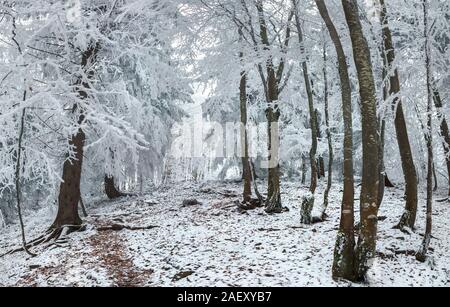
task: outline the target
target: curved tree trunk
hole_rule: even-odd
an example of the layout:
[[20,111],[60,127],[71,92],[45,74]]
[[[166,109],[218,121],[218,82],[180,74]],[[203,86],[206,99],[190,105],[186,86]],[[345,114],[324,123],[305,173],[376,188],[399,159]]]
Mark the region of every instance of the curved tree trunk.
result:
[[[59,229],[64,227],[68,227],[74,229],[80,228],[82,221],[78,212],[78,207],[81,196],[80,189],[82,169],[84,154],[84,145],[86,137],[84,132],[80,127],[76,134],[69,140],[69,144],[74,152],[74,157],[66,159],[63,166],[63,172],[62,177],[63,181],[60,186],[60,190],[58,200],[58,213],[51,227],[53,229]],[[83,54],[81,66],[87,78],[92,79],[94,72],[91,66],[94,62],[98,52],[99,48],[98,44],[91,45]],[[83,81],[83,77],[79,77],[77,85],[77,89],[79,97],[84,100],[88,99],[89,95],[87,91],[90,87],[89,82]],[[76,104],[73,107],[73,113],[78,112],[78,124],[81,125],[85,120],[85,116],[80,105]]]
[[402,102],[399,97],[400,91],[400,85],[398,69],[394,69],[395,55],[395,48],[393,43],[392,36],[389,26],[387,10],[384,0],[380,0],[381,10],[381,23],[383,28],[384,50],[384,55],[386,59],[387,71],[393,71],[393,75],[390,76],[390,87],[389,91],[390,95],[396,97],[393,102],[393,106],[395,113],[395,125],[398,143],[406,187],[405,186],[406,202],[405,211],[399,223],[398,228],[402,229],[406,227],[413,229],[415,225],[417,213],[418,199],[417,174],[413,158],[407,127],[406,120],[404,115]]
[[115,181],[114,177],[112,176],[105,175],[104,182],[105,192],[108,198],[112,200],[113,199],[119,198],[125,196],[127,195],[121,192],[116,188]]
[[338,59],[343,112],[344,128],[344,162],[343,169],[344,187],[339,232],[337,238],[333,266],[333,279],[340,279],[355,280],[354,266],[355,258],[354,250],[355,246],[354,225],[354,183],[353,160],[353,137],[352,96],[351,87],[346,56],[337,30],[330,17],[324,0],[316,0],[316,4],[329,32],[335,47]]
[[358,5],[356,0],[342,0],[343,5],[352,43],[355,64],[357,69],[360,91],[363,134],[363,167],[361,201],[361,225],[358,242],[356,250],[356,279],[361,281],[365,279],[365,275],[370,268],[372,261],[376,256],[376,250],[378,219],[378,206],[377,206],[379,183],[379,171],[378,158],[379,144],[377,111],[376,92],[371,59],[370,50],[364,34],[360,19]]

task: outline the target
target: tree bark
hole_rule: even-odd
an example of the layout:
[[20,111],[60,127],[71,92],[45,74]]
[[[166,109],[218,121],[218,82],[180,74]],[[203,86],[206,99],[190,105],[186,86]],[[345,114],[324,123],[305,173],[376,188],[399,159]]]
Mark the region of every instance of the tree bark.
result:
[[344,186],[339,232],[337,238],[333,266],[333,279],[340,279],[355,280],[354,266],[355,260],[354,247],[355,249],[354,222],[354,193],[353,148],[353,129],[351,84],[348,71],[348,66],[346,57],[340,37],[335,26],[330,17],[324,0],[316,0],[319,11],[326,25],[336,50],[338,61],[343,113],[344,127],[344,161],[343,170]]
[[431,81],[431,62],[430,53],[428,19],[428,0],[423,0],[424,24],[425,32],[424,30],[425,40],[425,55],[426,65],[427,85],[428,96],[427,109],[427,132],[428,136],[427,139],[428,161],[427,186],[427,204],[426,227],[425,234],[421,249],[416,256],[417,261],[425,262],[427,258],[427,254],[431,240],[432,234],[433,187],[433,130],[432,123],[433,101],[433,91]]
[[[310,115],[310,124],[311,128],[312,144],[310,152],[311,174],[310,193],[314,194],[317,188],[318,172],[317,150],[318,148],[318,132],[316,110],[314,106],[314,98],[308,69],[308,65],[306,59],[302,63],[303,77],[308,98],[308,103]],[[300,46],[302,56],[305,54],[303,33],[300,21],[298,9],[298,4],[297,0],[292,0],[293,2],[295,20]]]
[[414,230],[417,214],[418,198],[417,175],[408,134],[407,126],[403,108],[402,102],[399,96],[401,88],[400,83],[398,69],[393,67],[395,64],[395,48],[393,43],[392,36],[389,26],[387,8],[384,0],[380,0],[380,15],[383,32],[383,36],[384,46],[383,51],[386,61],[387,67],[386,71],[393,71],[390,77],[390,85],[389,92],[391,96],[394,96],[393,104],[393,108],[395,112],[395,126],[405,183],[405,190],[406,200],[405,211],[398,226],[399,230],[408,227]]
[[[53,229],[59,229],[65,227],[76,229],[81,227],[82,221],[78,212],[78,207],[81,195],[80,190],[81,178],[84,153],[84,144],[87,137],[81,127],[77,132],[69,141],[69,146],[73,149],[74,157],[68,157],[64,163],[63,168],[63,173],[62,177],[63,181],[60,186],[60,190],[58,200],[58,212],[56,218],[51,227]],[[92,79],[94,72],[92,66],[96,58],[99,48],[98,44],[90,45],[87,50],[83,52],[81,66],[88,79]],[[80,99],[85,100],[89,97],[88,91],[90,88],[89,82],[84,80],[80,75],[77,85],[77,89]],[[79,104],[75,104],[72,111],[79,113],[77,122],[80,126],[85,120],[85,116],[82,108]]]
[[328,79],[327,68],[327,57],[326,42],[324,45],[324,50],[323,54],[324,64],[323,72],[324,78],[324,105],[325,115],[326,133],[328,144],[328,153],[329,157],[328,164],[328,172],[327,185],[326,189],[324,193],[324,199],[322,211],[320,215],[321,220],[324,221],[326,218],[326,212],[328,208],[329,202],[329,195],[332,187],[333,173],[333,165],[334,159],[333,144],[330,124],[329,107]]
[[110,200],[116,199],[122,197],[127,195],[121,192],[117,189],[115,184],[115,180],[113,176],[105,175],[104,180],[105,193]]
[[444,141],[443,145],[448,174],[448,187],[449,189],[448,194],[450,198],[450,134],[447,119],[442,112],[443,105],[439,91],[435,88],[433,91],[433,98],[435,106],[438,112],[438,117],[441,123],[440,126],[440,131],[442,138],[443,136]]
[[[248,141],[247,124],[248,120],[247,111],[247,79],[246,72],[242,71],[240,75],[240,114],[241,124],[240,131],[241,145],[242,153],[241,153],[243,180],[244,185],[243,196],[243,202],[247,203],[251,202],[252,198],[252,172],[250,164],[249,156]],[[243,52],[240,52],[239,56],[242,62],[244,56]],[[243,30],[239,29],[240,38],[242,38],[242,31]]]
[[[269,162],[268,169],[268,196],[266,202],[266,213],[281,213],[283,210],[281,199],[280,184],[279,148],[279,125],[280,111],[278,106],[279,92],[278,80],[272,58],[269,58],[266,63],[267,77],[267,91],[266,95],[268,104],[266,111],[266,115],[268,123],[268,158]],[[255,2],[259,17],[260,35],[263,44],[267,50],[270,46],[266,21],[265,22],[263,1],[257,1]]]
[[379,176],[378,154],[379,146],[376,93],[370,51],[367,41],[364,34],[360,19],[358,5],[356,0],[342,0],[343,5],[352,43],[355,64],[357,69],[360,91],[362,123],[363,163],[362,188],[361,195],[361,225],[358,242],[356,250],[356,279],[361,281],[365,280],[365,275],[370,268],[372,260],[376,257],[376,249],[378,218],[378,209],[377,202],[378,198]]

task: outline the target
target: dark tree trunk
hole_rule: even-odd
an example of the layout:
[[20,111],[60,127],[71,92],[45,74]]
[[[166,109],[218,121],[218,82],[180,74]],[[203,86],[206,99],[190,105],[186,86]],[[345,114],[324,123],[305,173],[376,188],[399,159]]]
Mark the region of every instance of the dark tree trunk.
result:
[[428,17],[428,0],[423,0],[424,19],[425,51],[426,64],[428,97],[427,112],[427,136],[428,163],[427,186],[427,204],[426,225],[426,229],[421,249],[416,256],[418,261],[425,262],[427,258],[427,253],[431,242],[432,234],[433,186],[433,130],[432,123],[433,101],[433,93],[431,81],[431,64],[429,38]]
[[[247,124],[248,120],[247,111],[247,79],[246,72],[242,70],[241,74],[240,85],[240,117],[241,122],[240,133],[242,153],[241,152],[242,167],[243,181],[244,185],[243,196],[243,202],[247,203],[251,202],[252,198],[252,171],[249,156],[248,141]],[[243,60],[244,54],[240,51],[240,58],[242,62]],[[242,31],[240,28],[239,33],[242,39]]]
[[392,183],[386,173],[385,178],[385,187],[391,188],[395,188],[395,185]]
[[443,144],[446,163],[447,167],[448,175],[448,187],[449,189],[448,194],[450,197],[450,134],[447,119],[442,112],[443,105],[439,91],[436,89],[434,89],[433,93],[433,98],[435,106],[438,112],[438,116],[441,123],[440,126],[440,133],[444,140],[444,144]]
[[302,177],[301,181],[304,186],[306,183],[307,168],[306,159],[306,158],[303,154],[302,157]]
[[[267,76],[267,92],[266,94],[268,106],[266,110],[266,115],[268,123],[268,161],[268,194],[266,202],[266,213],[281,213],[283,210],[281,199],[280,182],[279,149],[279,123],[280,113],[278,105],[279,91],[278,80],[272,58],[268,59],[266,64]],[[261,40],[266,49],[270,48],[270,44],[267,26],[264,15],[263,1],[255,2],[259,17],[260,34]]]
[[112,200],[118,198],[125,196],[127,195],[121,192],[117,189],[115,184],[115,180],[113,176],[105,175],[104,180],[104,182],[105,192],[108,198]]
[[74,159],[64,161],[63,172],[63,182],[61,183],[59,196],[58,200],[59,204],[57,216],[52,226],[52,228],[58,229],[64,227],[76,227],[81,225],[82,221],[78,212],[78,205],[80,201],[80,187],[84,149],[85,135],[83,131],[79,129],[76,135],[73,136],[69,143],[73,147],[75,154]]
[[330,17],[324,0],[316,0],[319,11],[327,27],[336,50],[338,60],[343,112],[344,128],[344,163],[343,167],[344,187],[339,232],[337,238],[334,255],[333,270],[333,279],[340,279],[355,280],[354,266],[355,260],[354,247],[355,249],[354,222],[354,193],[353,148],[353,129],[352,106],[352,94],[347,62],[343,46],[336,28]]
[[322,211],[319,217],[323,222],[327,216],[326,212],[328,208],[329,202],[329,195],[332,187],[333,173],[333,161],[334,159],[333,144],[330,124],[329,103],[329,95],[328,91],[327,56],[326,44],[325,42],[323,55],[324,63],[323,73],[324,77],[324,105],[325,115],[326,133],[328,144],[328,153],[329,157],[328,164],[328,173],[327,186],[324,195],[324,201]]
[[[326,172],[325,161],[323,157],[324,156],[320,156],[317,161],[317,176],[319,180],[326,177]],[[317,138],[318,140],[322,140],[322,133],[320,125],[319,116],[319,111],[317,110],[315,110],[315,117],[317,132]]]
[[[63,166],[63,172],[62,177],[63,181],[60,186],[60,190],[58,200],[58,212],[55,220],[51,228],[56,229],[67,227],[74,229],[80,228],[82,221],[78,212],[78,207],[81,195],[80,190],[81,178],[84,153],[84,145],[86,137],[84,132],[80,127],[77,132],[69,141],[70,148],[73,148],[74,156],[66,159]],[[83,54],[81,66],[87,78],[92,79],[94,72],[92,66],[95,60],[99,48],[98,44],[91,45]],[[79,77],[77,88],[79,98],[85,100],[89,97],[88,91],[90,87],[89,82],[83,81],[83,77]],[[75,104],[73,108],[73,112],[78,114],[78,124],[81,125],[85,120],[84,112],[80,105]]]
[[371,59],[370,50],[364,34],[360,19],[358,5],[356,0],[342,0],[343,5],[352,43],[355,64],[357,69],[360,89],[361,108],[363,135],[362,141],[363,145],[363,167],[361,201],[361,224],[356,252],[356,280],[365,280],[366,273],[370,268],[372,261],[376,256],[376,250],[378,219],[378,206],[377,206],[379,186],[379,144],[377,111],[376,92]]
[[406,227],[414,229],[417,214],[418,198],[417,175],[408,134],[406,120],[404,115],[402,102],[399,97],[400,89],[400,85],[398,69],[394,69],[395,59],[395,48],[393,43],[392,36],[389,26],[387,10],[384,0],[380,0],[381,10],[381,20],[383,31],[384,46],[383,50],[387,66],[387,71],[392,71],[390,78],[390,87],[389,91],[390,95],[396,97],[393,102],[393,107],[395,112],[395,125],[402,166],[406,186],[405,188],[406,200],[405,211],[399,223],[398,228],[402,229]]
[[[310,195],[305,196],[302,201],[301,220],[304,224],[312,224],[312,212],[314,205],[315,199],[314,195],[316,191],[318,183],[320,162],[317,158],[318,140],[318,120],[316,110],[314,104],[314,95],[308,69],[308,65],[306,59],[303,59],[302,65],[303,77],[308,98],[308,104],[309,108],[312,142],[310,153],[311,172]],[[295,21],[300,47],[300,52],[302,56],[305,56],[303,33],[298,10],[298,0],[292,0],[294,9]]]
[[387,179],[384,159],[385,143],[386,121],[383,119],[379,119],[381,125],[380,130],[380,142],[379,159],[380,181],[379,187],[378,200],[377,204],[379,209],[380,209],[382,203],[385,195],[385,189],[386,185],[384,184]]
[[[311,176],[310,191],[313,195],[317,189],[318,167],[317,151],[318,147],[318,138],[317,131],[318,133],[316,110],[314,106],[314,97],[309,74],[307,61],[305,59],[302,64],[303,77],[308,98],[308,103],[310,115],[310,121],[312,140],[312,144],[309,157],[310,157],[311,169]],[[294,11],[295,15],[295,22],[297,30],[302,55],[305,55],[303,36],[303,32],[301,26],[298,10],[298,5],[297,0],[293,0]]]

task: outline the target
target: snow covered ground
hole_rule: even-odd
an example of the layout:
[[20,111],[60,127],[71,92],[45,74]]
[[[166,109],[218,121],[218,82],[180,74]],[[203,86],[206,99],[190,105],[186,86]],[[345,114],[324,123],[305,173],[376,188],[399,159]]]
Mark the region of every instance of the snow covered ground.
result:
[[[240,213],[233,202],[233,194],[240,194],[240,185],[219,183],[197,184],[187,183],[169,187],[163,187],[144,197],[123,199],[113,202],[102,201],[87,206],[91,217],[85,219],[87,231],[73,234],[65,240],[51,246],[41,246],[33,250],[40,255],[32,259],[22,252],[0,258],[0,286],[280,286],[352,286],[344,282],[336,283],[331,278],[332,257],[338,224],[341,194],[338,186],[330,196],[329,221],[311,226],[300,226],[300,198],[308,190],[295,183],[284,183],[283,188],[284,205],[291,211],[278,215],[268,215],[261,209]],[[450,203],[435,203],[434,228],[434,237],[429,261],[424,264],[401,252],[419,249],[424,227],[424,197],[422,193],[416,233],[406,234],[392,228],[399,219],[403,208],[402,189],[390,189],[387,193],[380,215],[388,218],[380,222],[379,239],[379,256],[370,274],[370,286],[450,286]],[[34,238],[43,233],[51,222],[53,213],[47,209],[26,218],[28,238]],[[0,241],[0,255],[20,245],[18,226],[12,225],[1,230]],[[99,230],[104,226],[123,225],[129,228],[145,228],[149,229]],[[183,200],[192,198],[199,200],[203,205],[182,207]],[[321,203],[323,197],[321,191],[316,198],[317,204]]]

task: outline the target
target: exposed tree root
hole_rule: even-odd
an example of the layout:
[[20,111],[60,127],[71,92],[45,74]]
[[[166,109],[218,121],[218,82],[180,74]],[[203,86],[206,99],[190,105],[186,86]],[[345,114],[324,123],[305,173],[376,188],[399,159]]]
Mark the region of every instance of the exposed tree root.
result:
[[117,231],[128,230],[135,231],[146,230],[150,230],[155,228],[159,228],[159,226],[152,226],[138,227],[125,225],[119,224],[111,224],[113,225],[99,227],[98,226],[97,231],[101,232],[108,231]]
[[250,201],[246,202],[237,202],[238,209],[241,211],[247,211],[254,210],[258,208],[260,208],[264,206],[263,202],[260,201],[262,200],[256,199],[251,199]]
[[59,228],[51,228],[45,232],[45,234],[31,241],[24,247],[18,248],[10,251],[4,254],[0,255],[0,258],[30,249],[39,245],[48,243],[51,241],[55,241],[48,245],[47,248],[56,245],[66,242],[64,238],[72,233],[76,232],[80,232],[86,230],[86,225],[77,225],[79,226],[71,225],[67,225]]

